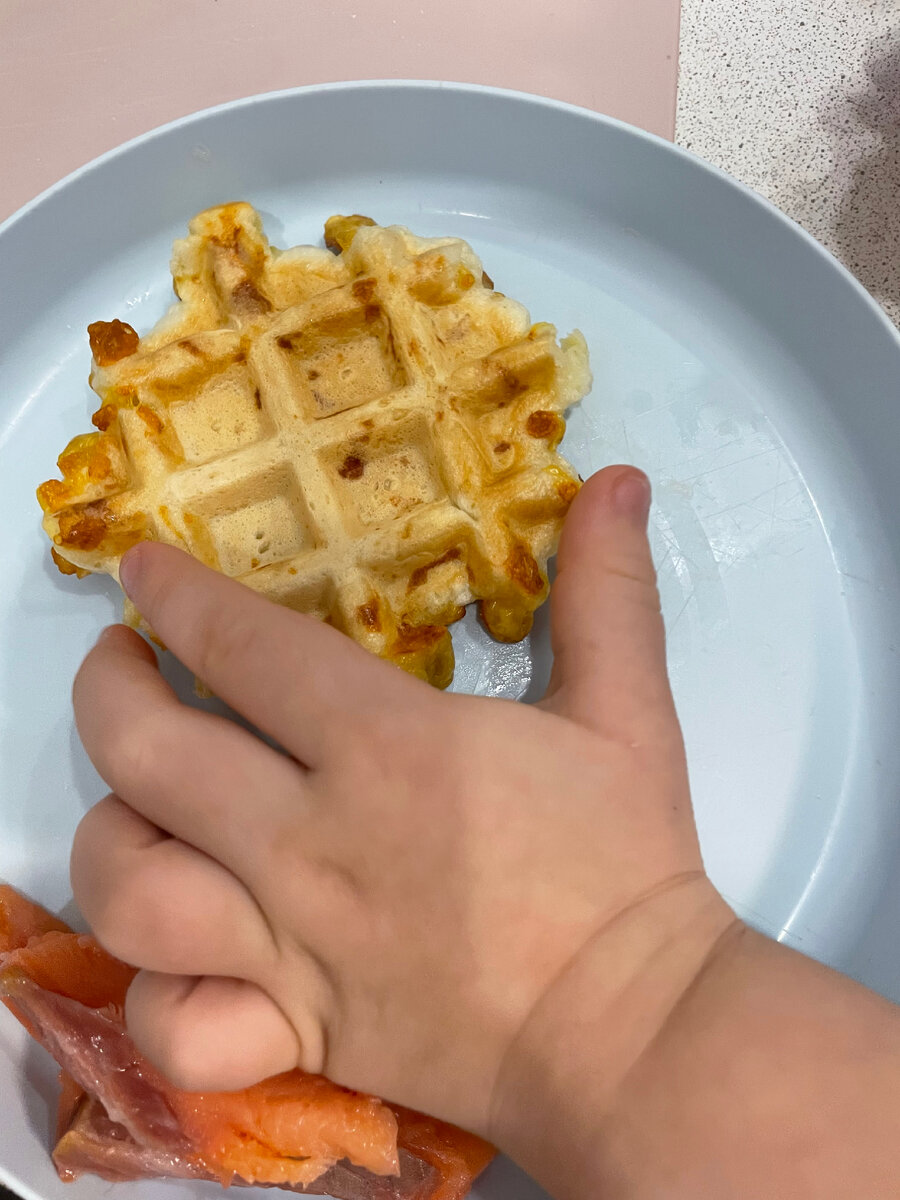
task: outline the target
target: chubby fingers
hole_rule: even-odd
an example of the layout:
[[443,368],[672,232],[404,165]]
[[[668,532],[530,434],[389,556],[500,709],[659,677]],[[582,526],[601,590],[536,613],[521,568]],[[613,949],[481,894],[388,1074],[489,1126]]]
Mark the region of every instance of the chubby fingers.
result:
[[321,1072],[323,1065],[320,1049],[301,1044],[294,1027],[266,991],[247,980],[206,976],[201,978],[141,971],[131,984],[126,999],[126,1024],[134,1043],[174,1084],[188,1091],[231,1091],[250,1086],[263,1079],[299,1066],[313,1074]]
[[159,673],[153,651],[132,631],[118,625],[106,631],[84,661],[74,684],[74,704],[78,731],[90,759],[113,791],[154,825],[211,855],[239,874],[256,860],[265,858],[273,838],[302,818],[309,802],[305,770],[234,723],[184,706]]
[[551,628],[554,656],[553,674],[545,705],[604,734],[629,742],[638,740],[648,721],[677,727],[667,673],[664,629],[647,531],[651,486],[643,473],[630,466],[612,466],[588,479],[572,506],[563,530],[557,561],[557,576],[552,595]]
[[156,828],[112,795],[92,808],[77,828],[71,859],[71,877],[75,898],[99,942],[110,952],[141,969],[128,992],[125,1012],[129,1031],[139,1048],[175,1083],[191,1090],[223,1090],[245,1087],[267,1076],[300,1065],[313,1072],[322,1070],[324,1042],[315,998],[323,989],[310,963],[310,1003],[303,1023],[303,1041],[265,987],[284,973],[281,955],[268,924],[250,892],[220,864]]
[[158,543],[144,542],[131,549],[121,561],[120,576],[123,587],[144,618],[181,661],[224,700],[307,764],[316,766],[347,747],[347,736],[364,730],[386,709],[405,708],[428,688],[384,663],[330,626],[265,599],[244,586],[200,564],[184,552]]
[[255,972],[277,959],[278,952],[268,926],[251,894],[232,874],[210,857],[161,831],[112,795],[95,805],[80,822],[73,843],[69,870],[75,899],[98,940],[111,953],[133,965],[157,971],[239,975],[251,967]]

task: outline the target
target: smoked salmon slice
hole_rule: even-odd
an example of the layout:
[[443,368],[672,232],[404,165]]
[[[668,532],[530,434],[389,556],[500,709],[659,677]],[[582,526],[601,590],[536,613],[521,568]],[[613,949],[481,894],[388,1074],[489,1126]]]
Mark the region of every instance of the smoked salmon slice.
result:
[[[138,1146],[123,1126],[111,1121],[97,1098],[83,1096],[83,1102],[56,1146],[52,1158],[63,1181],[70,1181],[86,1173],[95,1174],[113,1183],[145,1178],[194,1178],[200,1180],[216,1180],[195,1160],[182,1157],[171,1151]],[[293,1185],[290,1190],[300,1193],[331,1196],[341,1200],[435,1200],[444,1184],[434,1166],[400,1148],[400,1174],[396,1177],[378,1176],[347,1161],[336,1163],[309,1186]],[[235,1178],[233,1185],[241,1185],[244,1181]]]
[[32,937],[51,931],[71,932],[66,924],[38,905],[7,885],[0,885],[0,952],[25,946]]
[[236,1093],[189,1093],[173,1087],[136,1049],[125,1030],[123,1004],[134,970],[105,952],[93,938],[77,933],[6,885],[0,885],[0,999],[62,1067],[57,1143],[52,1156],[61,1178],[68,1181],[88,1172],[114,1182],[153,1177],[214,1180],[226,1185],[264,1185],[346,1200],[461,1200],[495,1152],[486,1142],[448,1124],[341,1087],[324,1078],[293,1070]]

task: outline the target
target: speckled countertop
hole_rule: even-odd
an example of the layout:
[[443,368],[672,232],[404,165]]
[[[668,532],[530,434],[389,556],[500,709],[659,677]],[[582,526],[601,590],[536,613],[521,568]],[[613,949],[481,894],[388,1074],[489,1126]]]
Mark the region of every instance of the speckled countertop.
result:
[[774,202],[838,256],[900,324],[900,0],[682,0],[681,56],[676,141],[723,168]]

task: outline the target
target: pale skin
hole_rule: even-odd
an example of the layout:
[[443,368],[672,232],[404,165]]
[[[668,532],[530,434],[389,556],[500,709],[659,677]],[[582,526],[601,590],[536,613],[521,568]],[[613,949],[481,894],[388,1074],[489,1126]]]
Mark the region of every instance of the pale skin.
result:
[[135,633],[113,626],[88,655],[75,683],[75,714],[84,746],[113,793],[88,812],[77,833],[71,862],[75,897],[102,944],[142,969],[128,995],[126,1017],[135,1041],[177,1084],[198,1090],[231,1089],[296,1065],[457,1122],[489,1138],[528,1169],[559,1200],[896,1199],[900,1178],[900,1017],[888,1002],[742,926],[704,874],[694,823],[681,734],[666,675],[664,633],[646,532],[650,485],[632,468],[613,466],[587,481],[563,531],[552,608],[554,672],[546,698],[537,706],[441,694],[375,658],[329,627],[273,605],[170,548],[144,543],[122,560],[123,586],[166,645],[213,690],[286,750],[281,754],[243,728],[181,705],[159,674],[154,653]]

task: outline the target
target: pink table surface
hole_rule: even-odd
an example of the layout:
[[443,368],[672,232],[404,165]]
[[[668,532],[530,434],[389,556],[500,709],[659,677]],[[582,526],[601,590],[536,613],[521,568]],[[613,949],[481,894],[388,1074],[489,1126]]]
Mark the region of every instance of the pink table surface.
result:
[[599,110],[670,138],[674,130],[680,0],[0,0],[0,145],[4,156],[0,181],[0,220],[77,166],[136,135],[179,116],[238,97],[305,84],[346,79],[427,78],[483,83],[539,93]]

